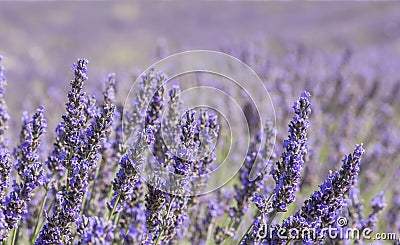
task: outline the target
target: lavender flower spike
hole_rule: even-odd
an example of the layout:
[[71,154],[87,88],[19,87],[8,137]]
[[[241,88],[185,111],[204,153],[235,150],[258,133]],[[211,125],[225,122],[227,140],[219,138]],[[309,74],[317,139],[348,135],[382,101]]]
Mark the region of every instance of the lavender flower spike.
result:
[[[9,119],[9,115],[7,112],[7,107],[6,103],[4,99],[5,89],[7,82],[3,72],[4,68],[0,65],[0,200],[1,204],[6,193],[5,192],[8,186],[9,176],[11,171],[11,167],[10,156],[8,151],[5,147],[6,144],[4,136],[6,130],[8,126],[7,123]],[[0,55],[0,63],[2,59]]]
[[[3,66],[0,65],[0,146],[3,147],[6,145],[4,134],[8,127],[7,123],[10,117],[7,111],[7,107],[6,103],[4,99],[5,89],[7,82],[3,72],[4,70]],[[0,55],[0,63],[2,59]]]
[[[18,183],[14,181],[13,190],[3,201],[2,205],[6,223],[7,223],[7,230],[10,230],[15,227],[18,227],[18,223],[23,215],[28,212],[27,207],[28,202],[30,201],[33,195],[33,190],[44,183],[44,179],[42,166],[43,164],[39,161],[39,157],[37,153],[37,150],[41,143],[39,137],[45,132],[46,124],[43,114],[44,108],[40,107],[34,115],[31,120],[26,119],[25,118],[20,137],[20,144],[16,149],[14,154],[17,160],[16,165],[21,181]],[[4,234],[0,239],[1,242],[6,240],[9,234]]]
[[383,192],[379,192],[371,201],[371,203],[372,211],[368,218],[362,221],[360,225],[362,230],[368,227],[372,229],[376,224],[378,221],[378,217],[379,215],[382,211],[385,206],[386,205],[384,195],[383,197]]
[[71,151],[74,145],[77,143],[79,135],[79,130],[88,122],[85,113],[85,109],[87,106],[87,99],[86,94],[82,91],[84,83],[87,79],[87,67],[88,61],[84,59],[79,59],[73,66],[75,77],[70,83],[71,85],[71,89],[68,94],[68,101],[66,104],[66,114],[62,116],[63,121],[56,127],[57,138],[54,144],[54,149],[46,163],[52,172],[60,177],[65,168],[68,168],[63,161]]
[[[69,95],[70,99],[67,108],[68,114],[63,117],[65,124],[65,130],[61,141],[67,150],[61,160],[62,164],[67,170],[67,183],[57,193],[52,215],[47,217],[47,221],[34,244],[58,244],[69,243],[72,241],[71,224],[78,220],[84,195],[87,190],[89,174],[96,166],[99,156],[99,149],[103,141],[106,136],[112,122],[115,106],[105,101],[100,115],[94,117],[88,126],[85,125],[86,120],[82,111],[84,104],[81,100],[85,98],[84,94],[80,92],[76,95],[71,91]],[[82,82],[86,79],[86,60],[79,60],[75,72],[75,80],[71,82],[73,90],[79,87]]]
[[311,95],[307,92],[303,92],[300,98],[295,102],[293,107],[295,115],[289,125],[289,134],[288,139],[284,141],[283,145],[284,149],[280,159],[276,164],[276,168],[271,171],[276,184],[273,195],[272,204],[273,209],[278,212],[287,212],[287,205],[291,203],[295,200],[295,193],[298,187],[301,172],[307,151],[306,140],[307,142],[307,130],[309,126],[309,122],[308,119],[311,112],[309,99]]
[[[237,229],[242,216],[246,213],[252,197],[256,193],[264,186],[264,178],[270,170],[271,163],[270,158],[275,158],[273,151],[275,130],[273,127],[272,122],[267,122],[263,130],[256,135],[248,152],[243,166],[240,170],[240,181],[241,185],[235,185],[235,195],[236,207],[232,207],[230,211],[231,218],[234,223],[234,228]],[[259,171],[260,173],[255,180],[251,181],[250,180],[251,169],[255,166],[260,166],[264,168]],[[265,142],[264,145],[260,147],[263,136],[264,133]],[[257,155],[263,164],[257,164]]]
[[111,245],[114,238],[114,233],[115,225],[111,221],[107,221],[101,218],[97,217],[88,217],[82,216],[78,223],[77,231],[80,236],[80,240],[77,244],[81,245],[99,244],[106,245]]
[[9,151],[7,149],[3,148],[0,145],[0,207],[2,202],[4,202],[4,198],[6,194],[6,191],[8,187],[8,183],[9,181],[12,164],[11,164]]
[[[301,229],[307,227],[315,230],[317,239],[324,236],[320,234],[323,228],[334,223],[336,220],[341,208],[344,204],[346,196],[351,188],[353,187],[358,175],[361,157],[364,152],[364,150],[361,144],[357,145],[353,153],[348,155],[342,160],[343,164],[340,170],[337,171],[333,174],[329,174],[324,183],[320,186],[320,190],[315,192],[306,200],[301,208],[294,215],[289,217],[283,221],[283,226],[287,232],[292,228],[299,228]],[[315,238],[311,240],[317,240]]]

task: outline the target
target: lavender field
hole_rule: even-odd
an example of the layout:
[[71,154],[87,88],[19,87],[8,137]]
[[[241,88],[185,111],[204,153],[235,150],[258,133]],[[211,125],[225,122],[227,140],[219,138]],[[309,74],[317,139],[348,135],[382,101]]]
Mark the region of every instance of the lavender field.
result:
[[4,1],[0,3],[0,240],[3,245],[26,244],[296,244],[399,244],[400,238],[400,150],[400,5],[395,2],[372,3],[340,2],[277,3],[273,2],[129,2],[125,1],[27,2]]

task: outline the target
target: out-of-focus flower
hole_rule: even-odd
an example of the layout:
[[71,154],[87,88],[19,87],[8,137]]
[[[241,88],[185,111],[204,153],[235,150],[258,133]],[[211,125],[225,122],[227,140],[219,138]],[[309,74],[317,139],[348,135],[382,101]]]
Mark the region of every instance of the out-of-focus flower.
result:
[[78,244],[86,245],[97,244],[111,245],[113,241],[114,237],[114,233],[115,225],[111,222],[98,217],[89,217],[82,216],[77,223],[78,227],[77,232],[80,236],[80,241],[79,239]]
[[[0,65],[0,145],[3,149],[6,146],[5,133],[8,127],[8,122],[10,118],[9,114],[8,113],[8,109],[6,103],[4,99],[5,93],[5,88],[7,84],[7,82],[6,78],[4,74],[4,70],[3,66]],[[2,61],[2,57],[0,55],[0,62]]]

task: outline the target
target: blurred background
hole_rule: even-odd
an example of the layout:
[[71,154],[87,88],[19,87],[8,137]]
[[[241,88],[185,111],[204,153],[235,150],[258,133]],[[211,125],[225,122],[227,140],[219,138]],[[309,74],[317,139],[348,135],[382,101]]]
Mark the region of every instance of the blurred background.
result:
[[[71,75],[71,65],[77,58],[84,57],[90,60],[89,73],[91,80],[88,86],[99,86],[109,72],[116,72],[123,84],[131,82],[130,76],[136,72],[146,68],[159,58],[175,52],[196,49],[206,49],[219,50],[244,46],[254,41],[260,41],[270,55],[282,55],[288,44],[299,43],[313,50],[322,50],[328,52],[349,48],[356,49],[385,50],[391,53],[398,53],[400,49],[400,25],[399,4],[394,2],[375,3],[345,2],[338,3],[324,2],[293,3],[255,2],[239,2],[145,1],[117,1],[113,2],[103,1],[47,2],[23,2],[1,1],[0,6],[0,53],[4,58],[3,64],[6,68],[9,83],[7,97],[13,112],[20,114],[21,104],[33,102],[29,97],[45,86],[49,96],[59,90],[66,92]],[[25,97],[26,103],[19,100]]]
[[[88,58],[89,64],[87,90],[96,94],[100,93],[108,73],[116,72],[119,83],[118,100],[123,102],[136,76],[156,61],[176,52],[197,49],[207,49],[223,51],[237,57],[253,68],[265,83],[275,105],[278,133],[276,151],[280,153],[281,143],[286,136],[287,124],[292,116],[291,106],[303,90],[308,90],[312,93],[313,115],[311,119],[309,156],[302,184],[303,197],[298,198],[298,205],[324,179],[329,169],[337,169],[344,154],[350,153],[356,143],[364,142],[367,152],[361,172],[360,187],[366,203],[383,188],[388,202],[387,217],[400,213],[400,189],[392,184],[398,170],[400,141],[400,111],[400,3],[396,2],[300,2],[223,2],[159,1],[135,2],[121,1],[27,2],[11,2],[0,2],[0,53],[4,58],[1,64],[5,67],[8,83],[6,98],[14,126],[18,127],[23,108],[32,111],[41,103],[48,109],[47,115],[50,125],[48,137],[52,139],[55,126],[63,112],[70,81],[73,77],[72,64],[79,58]],[[400,224],[394,217],[388,227],[395,230]],[[12,130],[11,134],[18,135],[18,130]]]

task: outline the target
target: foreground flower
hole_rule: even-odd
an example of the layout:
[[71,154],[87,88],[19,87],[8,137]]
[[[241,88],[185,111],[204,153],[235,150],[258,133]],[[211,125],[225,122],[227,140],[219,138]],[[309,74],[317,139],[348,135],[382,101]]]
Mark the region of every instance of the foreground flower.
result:
[[[67,151],[61,149],[64,155],[60,158],[55,158],[61,161],[62,165],[67,171],[67,177],[66,182],[56,194],[56,201],[51,215],[46,216],[47,221],[41,231],[35,244],[57,244],[70,243],[72,240],[71,227],[72,223],[78,221],[84,196],[87,190],[89,176],[91,172],[96,166],[99,156],[99,149],[103,141],[106,136],[112,121],[115,106],[108,101],[104,101],[101,113],[92,120],[88,127],[83,123],[85,120],[81,118],[82,114],[82,110],[76,110],[73,106],[80,103],[79,98],[83,98],[82,93],[74,94],[70,91],[70,104],[67,104],[67,116],[63,116],[66,128],[62,138],[62,142]],[[75,67],[75,80],[71,82],[72,90],[86,79],[86,60],[79,60]]]
[[[14,181],[13,185],[13,189],[4,199],[1,206],[4,207],[4,219],[7,224],[5,232],[17,227],[22,215],[28,213],[27,206],[33,195],[34,189],[43,184],[44,180],[42,164],[39,160],[39,156],[37,151],[41,143],[40,136],[44,133],[47,126],[43,113],[45,108],[40,107],[31,119],[24,117],[22,130],[20,136],[20,145],[15,149],[16,165],[21,181],[19,182]],[[9,234],[2,234],[1,241],[5,241]]]
[[111,245],[114,238],[114,233],[115,225],[111,222],[98,217],[88,217],[82,216],[78,223],[77,233],[80,235],[80,240],[77,244],[82,245],[100,244],[104,245]]
[[276,168],[273,169],[271,173],[276,183],[276,186],[273,193],[272,202],[272,209],[278,212],[287,212],[287,205],[295,201],[295,193],[297,190],[300,179],[301,171],[304,164],[305,158],[307,151],[307,130],[309,126],[308,118],[311,112],[309,99],[311,95],[307,92],[303,92],[299,100],[295,102],[293,107],[295,115],[289,125],[289,135],[287,140],[285,140],[283,144],[284,150],[281,155],[281,159],[276,164]]
[[79,59],[73,66],[75,77],[70,83],[71,85],[71,89],[68,94],[68,101],[66,105],[66,113],[62,116],[63,121],[58,125],[56,130],[57,136],[56,142],[54,144],[54,149],[52,153],[49,157],[46,163],[52,172],[54,179],[60,179],[63,175],[64,169],[70,169],[67,158],[71,159],[71,155],[73,155],[75,146],[81,143],[81,131],[88,121],[85,114],[85,109],[88,103],[86,95],[83,91],[83,87],[84,83],[87,79],[87,67],[88,61],[84,59]]
[[[236,230],[241,222],[242,216],[246,213],[254,194],[259,192],[265,183],[266,175],[270,170],[272,164],[270,159],[275,157],[273,152],[275,131],[271,122],[267,122],[263,130],[258,133],[252,143],[245,160],[244,165],[239,171],[240,184],[235,185],[235,196],[236,206],[231,208],[230,212],[232,227]],[[251,180],[251,169],[257,169],[257,179]],[[264,137],[264,145],[260,146],[260,145]],[[257,162],[255,161],[261,161],[261,164]]]
[[[320,190],[313,193],[304,203],[300,209],[293,215],[285,219],[281,225],[273,225],[267,232],[273,232],[269,234],[260,241],[266,244],[273,242],[279,244],[286,243],[289,239],[282,239],[283,236],[289,237],[293,236],[293,240],[302,239],[305,241],[317,241],[324,238],[325,234],[323,228],[333,224],[337,219],[345,200],[346,196],[351,188],[352,188],[359,172],[359,168],[361,157],[364,152],[362,145],[363,144],[357,145],[353,153],[346,156],[342,161],[343,163],[341,169],[335,172],[334,174],[330,173],[322,185],[320,185]],[[308,229],[310,231],[314,231],[314,234],[304,237],[298,237],[300,234],[290,234],[288,233],[293,227],[300,231]],[[286,232],[285,234],[277,233],[281,226]],[[260,231],[255,230],[252,234],[256,234]]]

